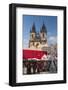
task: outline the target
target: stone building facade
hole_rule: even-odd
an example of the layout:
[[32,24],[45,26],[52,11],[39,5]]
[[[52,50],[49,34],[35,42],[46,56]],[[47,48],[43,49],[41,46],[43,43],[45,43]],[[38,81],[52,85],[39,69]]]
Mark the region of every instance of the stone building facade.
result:
[[36,32],[36,28],[34,22],[30,31],[30,37],[29,44],[29,48],[33,49],[37,49],[41,50],[43,46],[44,47],[48,47],[47,38],[47,30],[45,24],[44,26],[44,22],[40,29],[40,32]]

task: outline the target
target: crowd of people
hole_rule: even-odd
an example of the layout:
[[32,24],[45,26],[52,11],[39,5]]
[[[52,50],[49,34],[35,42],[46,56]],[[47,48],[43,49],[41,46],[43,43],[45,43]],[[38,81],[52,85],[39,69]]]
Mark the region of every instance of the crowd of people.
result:
[[45,60],[47,61],[43,60],[38,61],[32,60],[24,60],[23,63],[23,74],[36,74],[44,72],[44,73],[48,72],[49,73],[56,73],[57,71],[57,59],[51,60],[52,59],[48,60]]

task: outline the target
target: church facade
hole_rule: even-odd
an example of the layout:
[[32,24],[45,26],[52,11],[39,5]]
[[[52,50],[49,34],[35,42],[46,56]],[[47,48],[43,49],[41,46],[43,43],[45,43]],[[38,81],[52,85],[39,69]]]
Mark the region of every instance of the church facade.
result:
[[44,26],[44,22],[40,29],[40,32],[37,32],[36,29],[34,22],[30,31],[30,35],[29,46],[30,49],[39,49],[40,50],[44,47],[48,47],[47,38],[47,30],[45,24]]

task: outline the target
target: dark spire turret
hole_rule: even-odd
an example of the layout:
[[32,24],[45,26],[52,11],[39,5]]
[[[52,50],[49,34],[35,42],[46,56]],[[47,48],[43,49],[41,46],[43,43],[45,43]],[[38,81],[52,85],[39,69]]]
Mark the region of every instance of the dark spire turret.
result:
[[42,33],[43,32],[47,33],[46,27],[44,23],[43,23],[42,27],[40,31]]
[[35,24],[34,22],[32,28],[31,32],[37,33],[36,32]]

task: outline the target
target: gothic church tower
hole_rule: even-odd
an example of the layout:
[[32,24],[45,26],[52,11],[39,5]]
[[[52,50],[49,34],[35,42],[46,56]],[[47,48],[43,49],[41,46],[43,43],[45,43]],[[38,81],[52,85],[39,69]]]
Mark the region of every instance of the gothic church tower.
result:
[[41,28],[39,33],[36,32],[36,28],[34,22],[30,31],[30,37],[29,44],[29,48],[36,49],[41,49],[43,47],[47,47],[48,46],[47,41],[47,31],[45,26],[43,22],[43,24]]
[[40,35],[41,43],[42,46],[48,46],[47,43],[47,30],[44,24],[44,22],[40,31]]

